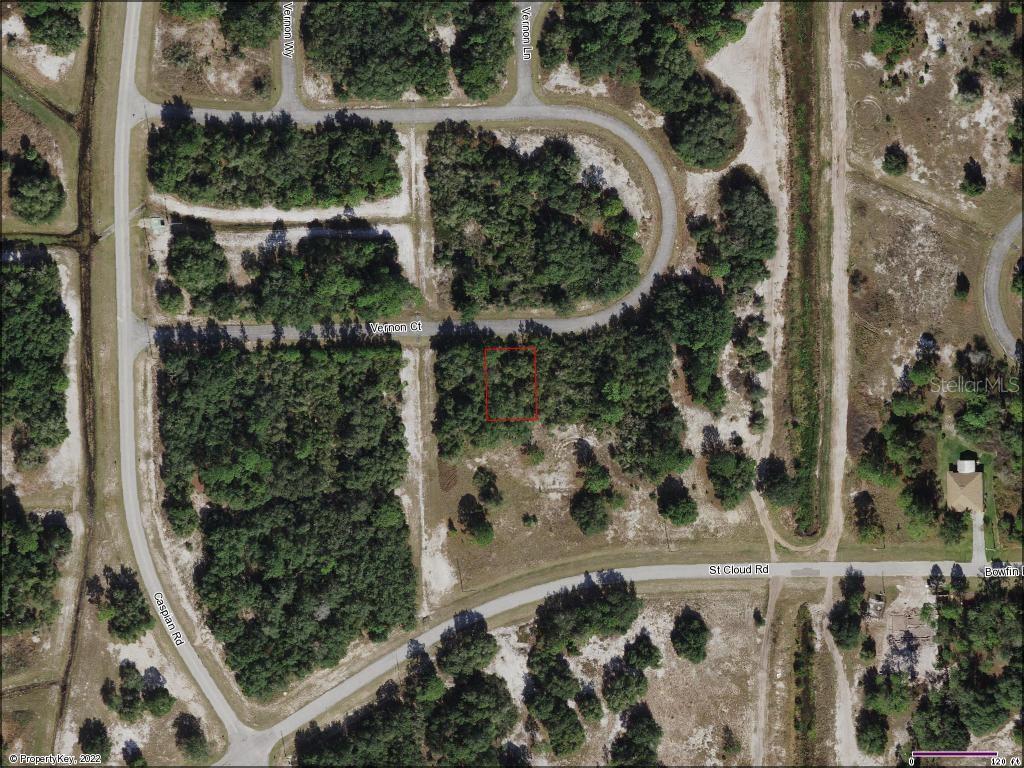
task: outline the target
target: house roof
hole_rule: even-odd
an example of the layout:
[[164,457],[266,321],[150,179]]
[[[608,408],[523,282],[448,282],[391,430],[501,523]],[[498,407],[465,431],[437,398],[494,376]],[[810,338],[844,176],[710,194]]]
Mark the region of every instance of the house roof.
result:
[[951,508],[963,511],[972,511],[983,513],[984,509],[984,489],[983,476],[981,472],[964,473],[949,471],[947,475],[946,491],[947,505]]

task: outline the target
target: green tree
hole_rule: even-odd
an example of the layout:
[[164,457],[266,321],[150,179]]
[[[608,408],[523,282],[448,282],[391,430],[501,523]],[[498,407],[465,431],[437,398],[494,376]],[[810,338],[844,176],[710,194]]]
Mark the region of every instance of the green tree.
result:
[[606,665],[603,676],[602,694],[606,703],[611,711],[620,712],[640,701],[647,694],[648,682],[642,670],[636,668],[626,664],[620,659],[616,659]]
[[44,248],[17,243],[4,242],[4,249],[13,255],[0,264],[0,309],[2,313],[0,355],[2,370],[0,377],[0,414],[4,428],[13,427],[12,441],[16,460],[19,464],[36,465],[45,458],[45,450],[60,445],[69,434],[65,420],[66,390],[69,382],[63,368],[72,332],[71,318],[61,299],[61,286],[58,268]]
[[504,680],[497,676],[475,671],[471,675],[458,678],[454,687],[448,690],[437,704],[427,721],[425,735],[426,744],[443,764],[458,765],[471,765],[495,761],[497,743],[510,733],[517,720],[516,709]]
[[101,620],[106,620],[108,630],[115,639],[125,643],[135,642],[154,626],[154,619],[147,600],[132,569],[122,564],[117,572],[109,566],[104,566],[103,573],[106,584],[105,590],[101,588],[98,576],[93,576],[92,601],[98,605],[98,615]]
[[884,172],[892,176],[898,176],[903,174],[908,170],[909,159],[907,154],[900,145],[898,141],[886,146],[882,163],[882,168]]
[[276,37],[280,34],[281,24],[281,10],[279,4],[273,0],[227,0],[220,21],[221,30],[226,40],[233,45],[246,48],[264,48]]
[[473,477],[473,483],[477,490],[477,494],[480,500],[485,504],[499,505],[504,501],[501,493],[497,486],[497,474],[487,466],[481,465],[475,471]]
[[207,760],[209,753],[209,746],[202,726],[201,719],[187,712],[182,712],[173,720],[173,726],[175,733],[175,744],[188,759],[195,761]]
[[66,197],[64,189],[60,179],[53,175],[50,165],[34,146],[28,144],[20,154],[14,157],[9,183],[12,211],[25,222],[32,224],[49,222],[57,217],[64,205]]
[[688,489],[676,477],[668,477],[657,487],[657,503],[658,513],[675,525],[680,526],[689,525],[697,519],[698,512],[696,502],[690,495]]
[[857,744],[860,750],[866,754],[873,755],[880,755],[885,753],[888,740],[888,731],[889,725],[887,716],[863,707],[858,714],[855,726]]
[[487,546],[493,542],[494,534],[493,527],[487,517],[487,510],[472,494],[466,494],[460,500],[458,507],[458,518],[465,532],[469,534],[479,546]]
[[981,195],[987,187],[987,181],[982,171],[981,165],[972,156],[964,166],[964,177],[960,184],[959,188],[961,192],[969,197],[973,197]]
[[725,509],[731,509],[738,505],[752,488],[755,471],[755,461],[738,450],[729,450],[719,447],[707,454],[707,474],[715,494]]
[[623,716],[624,729],[613,742],[610,750],[611,766],[647,766],[657,764],[657,751],[663,732],[655,720],[646,704],[639,704]]
[[208,305],[215,289],[226,280],[228,264],[222,247],[215,241],[212,227],[205,220],[187,219],[177,225],[168,250],[167,267],[175,283],[189,293],[194,306],[204,307]]
[[164,12],[189,21],[197,21],[217,17],[222,13],[223,3],[218,0],[161,0],[161,7]]
[[575,697],[575,703],[580,714],[585,721],[593,723],[601,720],[603,713],[603,707],[600,699],[592,687],[584,687]]
[[911,696],[908,674],[903,672],[886,671],[880,674],[874,666],[867,670],[862,681],[864,689],[864,707],[881,715],[895,715],[906,711],[910,707]]
[[649,668],[656,668],[661,666],[662,658],[661,652],[654,644],[647,630],[643,630],[631,641],[626,643],[623,655],[623,660],[626,665],[642,670]]
[[871,50],[874,55],[884,57],[887,69],[892,69],[895,65],[912,47],[916,38],[916,30],[904,0],[885,0],[882,5],[880,18],[874,29],[871,45]]
[[24,15],[25,24],[32,42],[48,46],[56,56],[65,56],[76,50],[84,37],[84,31],[79,20],[80,11],[83,4],[82,0],[19,0],[18,7]]
[[472,617],[462,622],[456,616],[456,626],[446,631],[442,637],[441,644],[437,652],[437,666],[443,671],[454,676],[466,676],[477,670],[481,670],[489,664],[497,652],[497,642],[487,629],[487,623],[481,618],[474,621]]
[[87,718],[80,727],[78,734],[78,743],[83,754],[99,754],[103,762],[107,762],[110,757],[112,743],[105,725],[102,720],[94,718]]
[[680,614],[676,617],[670,638],[674,649],[678,655],[696,664],[702,662],[706,655],[706,648],[711,632],[698,612],[686,606]]
[[961,719],[959,710],[951,699],[945,693],[936,691],[922,697],[911,719],[909,728],[916,748],[927,750],[966,750],[970,743],[970,732]]

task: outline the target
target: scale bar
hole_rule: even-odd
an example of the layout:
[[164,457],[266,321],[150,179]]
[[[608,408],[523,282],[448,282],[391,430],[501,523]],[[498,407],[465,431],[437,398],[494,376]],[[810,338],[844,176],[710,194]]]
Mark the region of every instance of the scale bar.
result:
[[957,757],[966,758],[989,757],[998,757],[998,751],[933,751],[915,750],[911,753],[914,758],[921,757]]

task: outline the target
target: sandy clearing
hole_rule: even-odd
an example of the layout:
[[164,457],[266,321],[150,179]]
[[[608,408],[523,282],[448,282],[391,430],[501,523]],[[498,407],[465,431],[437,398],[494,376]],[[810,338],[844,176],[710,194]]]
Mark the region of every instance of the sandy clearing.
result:
[[171,195],[151,192],[149,201],[157,210],[207,219],[213,222],[258,223],[273,223],[279,220],[288,223],[302,223],[314,219],[328,219],[337,216],[357,217],[372,220],[393,220],[408,216],[411,210],[410,179],[411,154],[409,150],[415,136],[414,129],[410,128],[398,134],[402,149],[395,160],[402,175],[401,189],[398,195],[381,200],[367,201],[355,206],[330,206],[319,208],[298,208],[285,210],[270,206],[247,208],[229,208],[192,204]]
[[82,463],[82,437],[80,395],[78,378],[81,324],[81,311],[78,291],[72,283],[70,272],[65,260],[76,259],[78,255],[70,251],[61,251],[57,263],[61,284],[61,299],[71,318],[72,332],[64,366],[68,381],[68,386],[65,392],[65,418],[70,434],[48,461],[46,467],[46,477],[53,488],[67,485],[76,485],[76,499],[80,492],[78,484]]
[[519,640],[519,627],[503,627],[490,632],[497,641],[498,648],[496,656],[487,667],[485,671],[502,677],[508,686],[513,700],[521,711],[525,708],[522,699],[528,673],[527,660],[530,644]]
[[447,554],[448,530],[446,524],[442,523],[431,529],[424,529],[424,537],[421,564],[421,573],[425,606],[441,604],[442,600],[453,592],[458,582],[456,573]]
[[190,678],[176,665],[172,663],[161,651],[152,631],[146,633],[141,639],[131,644],[107,643],[106,650],[114,667],[126,659],[132,661],[143,675],[149,668],[156,668],[166,681],[165,685],[173,696],[185,703],[201,706],[203,702]]
[[665,119],[663,115],[655,111],[645,102],[641,100],[636,102],[630,110],[630,115],[636,120],[638,124],[647,129],[660,128],[664,125]]
[[[425,549],[425,538],[423,534],[425,527],[424,453],[423,433],[422,394],[420,384],[422,350],[402,347],[403,364],[400,373],[402,392],[401,414],[409,459],[403,491],[399,495],[402,501],[410,531],[410,537],[420,541],[420,561],[424,561]],[[424,589],[421,611],[424,616],[429,615],[430,609]]]
[[61,80],[73,66],[77,51],[64,56],[53,55],[46,45],[32,44],[22,17],[16,13],[12,13],[0,24],[0,33],[3,39],[3,53],[29,64],[48,80],[55,82]]
[[585,94],[594,97],[608,95],[608,86],[603,78],[596,83],[588,86],[582,83],[576,70],[567,62],[562,62],[558,67],[554,69],[543,83],[543,89],[558,93]]
[[[766,3],[756,10],[749,21],[743,38],[723,48],[707,62],[706,68],[736,92],[749,118],[744,145],[734,164],[749,166],[760,175],[776,209],[780,232],[774,257],[769,264],[770,276],[756,288],[765,298],[767,329],[763,342],[773,361],[773,368],[761,375],[761,383],[772,398],[774,371],[781,358],[784,339],[784,287],[788,271],[789,247],[785,224],[789,217],[789,193],[784,183],[788,153],[788,133],[785,106],[785,78],[782,66],[780,15],[779,3]],[[774,428],[774,408],[765,408],[766,428],[760,435],[745,434],[744,439],[755,457],[766,457],[770,451]],[[712,179],[695,180],[694,194],[705,192]],[[691,186],[687,181],[687,196],[689,200]]]

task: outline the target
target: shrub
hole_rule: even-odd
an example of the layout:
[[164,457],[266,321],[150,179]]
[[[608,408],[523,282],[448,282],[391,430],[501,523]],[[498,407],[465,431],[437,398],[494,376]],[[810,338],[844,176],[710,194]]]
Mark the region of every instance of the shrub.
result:
[[603,678],[602,694],[610,710],[614,712],[620,712],[639,701],[646,695],[648,684],[646,677],[641,670],[623,663],[620,658],[606,665]]
[[691,497],[687,488],[676,477],[668,477],[657,487],[657,503],[658,513],[667,519],[673,524],[679,526],[689,525],[697,519],[698,513],[696,501]]
[[102,720],[94,718],[89,718],[84,721],[79,730],[78,737],[78,742],[82,752],[86,754],[99,754],[105,764],[109,760],[112,744],[106,727]]
[[649,668],[656,668],[661,666],[662,658],[661,652],[654,644],[647,630],[642,630],[635,639],[625,644],[623,659],[626,665],[642,670]]
[[968,297],[971,285],[967,275],[962,271],[957,273],[955,281],[954,294],[955,297],[960,300],[964,300]]
[[861,709],[858,715],[855,727],[857,744],[861,751],[867,754],[874,755],[884,754],[888,739],[888,718],[868,709]]
[[902,148],[898,142],[894,142],[886,147],[883,158],[882,164],[882,168],[884,172],[892,176],[898,176],[903,174],[908,170],[909,159],[907,154]]
[[200,718],[183,711],[172,721],[175,732],[175,743],[182,753],[191,760],[198,761],[207,760],[209,753],[207,741]]
[[972,157],[964,165],[964,177],[960,184],[959,188],[962,193],[970,197],[979,196],[984,192],[987,186],[987,181],[983,174],[980,164]]
[[696,664],[704,660],[706,656],[706,648],[710,635],[710,631],[699,613],[688,606],[676,617],[670,638],[674,649],[678,655]]

